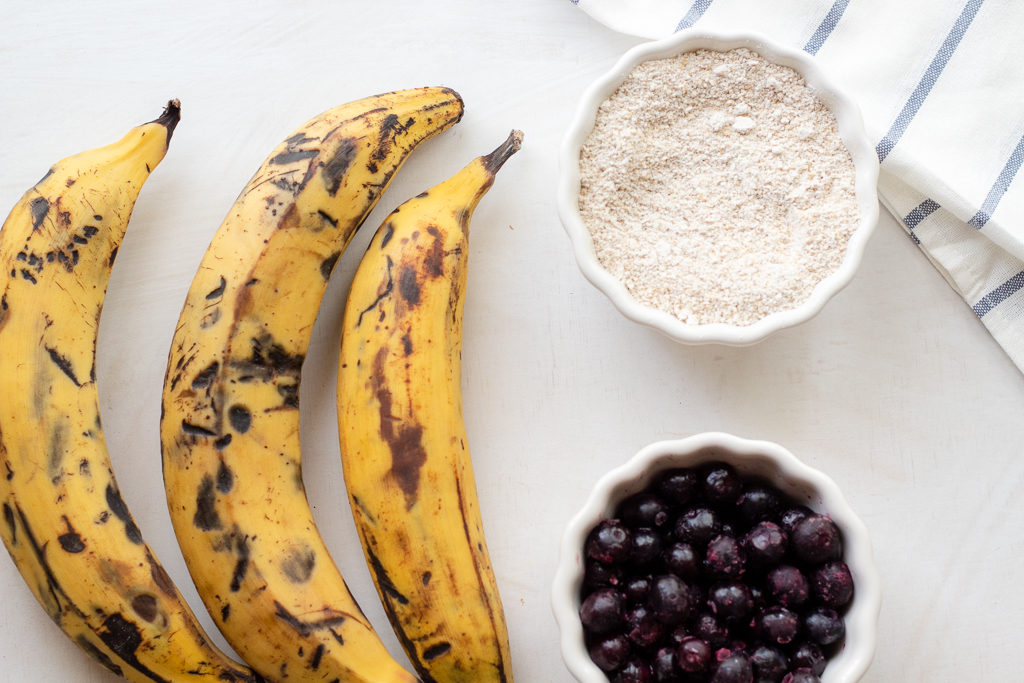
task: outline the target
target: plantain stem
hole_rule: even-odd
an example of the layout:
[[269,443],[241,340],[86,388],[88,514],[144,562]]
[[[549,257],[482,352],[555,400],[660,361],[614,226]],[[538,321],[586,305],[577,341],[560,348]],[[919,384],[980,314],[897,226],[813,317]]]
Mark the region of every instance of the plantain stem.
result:
[[481,158],[484,167],[491,175],[495,174],[510,157],[520,149],[524,136],[521,130],[513,130],[505,141],[491,153]]
[[180,101],[176,98],[168,101],[162,114],[152,122],[165,126],[167,130],[167,142],[169,143],[175,128],[180,119],[181,107]]

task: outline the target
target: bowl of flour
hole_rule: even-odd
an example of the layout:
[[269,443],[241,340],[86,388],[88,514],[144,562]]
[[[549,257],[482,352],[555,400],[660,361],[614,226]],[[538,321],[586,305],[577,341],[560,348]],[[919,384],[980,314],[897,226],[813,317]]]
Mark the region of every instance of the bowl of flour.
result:
[[858,107],[829,82],[810,55],[777,45],[757,35],[724,35],[687,31],[634,47],[586,91],[562,147],[558,209],[583,275],[610,299],[623,315],[683,343],[753,344],[779,330],[807,321],[852,279],[877,220],[878,160],[865,132]]

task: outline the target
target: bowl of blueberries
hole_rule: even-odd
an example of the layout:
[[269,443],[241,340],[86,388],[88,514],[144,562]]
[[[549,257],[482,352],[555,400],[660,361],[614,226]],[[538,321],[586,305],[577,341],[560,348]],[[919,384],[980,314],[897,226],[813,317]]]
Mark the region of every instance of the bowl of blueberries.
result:
[[874,655],[881,593],[868,532],[831,479],[777,444],[711,431],[684,439],[653,443],[599,479],[584,506],[567,525],[552,589],[552,605],[561,635],[561,650],[567,668],[580,683],[666,683],[706,681],[713,683],[852,683],[862,678]]

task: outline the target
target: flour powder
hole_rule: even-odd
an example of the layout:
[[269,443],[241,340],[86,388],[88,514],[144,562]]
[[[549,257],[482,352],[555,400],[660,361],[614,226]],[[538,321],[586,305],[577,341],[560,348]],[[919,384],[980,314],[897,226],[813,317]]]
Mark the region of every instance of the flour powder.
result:
[[594,128],[582,149],[579,209],[593,238],[599,262],[642,303],[667,312],[690,324],[721,322],[747,326],[773,312],[794,307],[808,298],[816,284],[840,267],[849,237],[858,224],[854,165],[838,133],[834,117],[792,68],[770,63],[751,50],[739,49],[726,52],[703,50],[641,63],[599,108]]

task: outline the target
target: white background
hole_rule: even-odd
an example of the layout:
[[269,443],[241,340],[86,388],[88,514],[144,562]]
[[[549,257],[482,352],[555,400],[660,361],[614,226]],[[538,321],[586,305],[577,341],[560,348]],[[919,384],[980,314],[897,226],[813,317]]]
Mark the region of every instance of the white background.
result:
[[[505,167],[474,217],[464,348],[465,411],[489,543],[506,607],[517,679],[522,682],[571,681],[560,659],[548,594],[562,528],[598,476],[652,441],[716,429],[776,441],[834,478],[871,531],[884,586],[877,655],[865,681],[1006,681],[1018,678],[1024,600],[1018,567],[1024,558],[1024,380],[971,312],[891,219],[884,215],[857,278],[814,320],[750,348],[684,347],[625,320],[579,274],[555,211],[556,152],[582,90],[639,39],[619,35],[595,23],[566,0],[391,2],[0,2],[0,206],[11,206],[58,158],[117,139],[132,125],[154,118],[171,96],[181,98],[184,113],[167,157],[146,184],[117,262],[101,327],[98,374],[105,429],[122,490],[148,540],[211,631],[173,538],[160,479],[158,425],[161,386],[169,341],[189,284],[205,247],[236,195],[269,151],[303,121],[333,105],[386,90],[436,84],[458,89],[467,104],[463,122],[414,153],[338,266],[316,328],[302,387],[304,462],[308,490],[324,535],[360,602],[397,656],[403,657],[377,602],[349,517],[337,449],[333,393],[339,320],[348,282],[371,231],[391,209],[497,145],[514,126],[526,132],[524,148]],[[46,618],[10,562],[0,557],[0,681],[116,681],[74,647]]]

